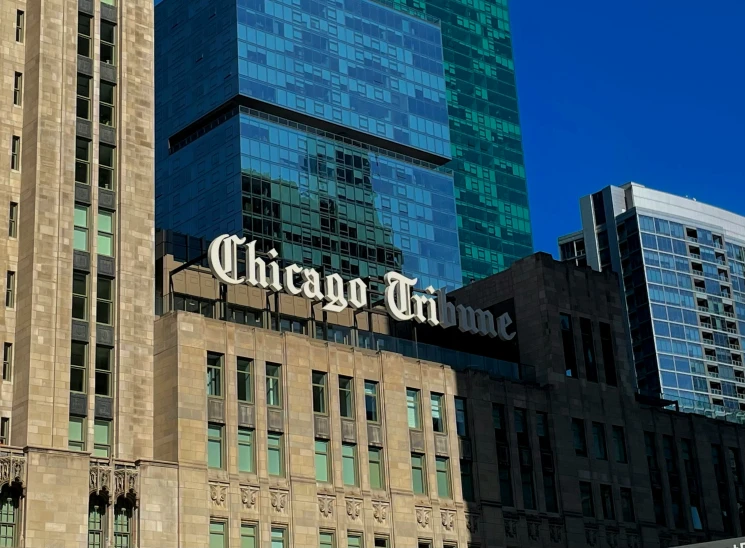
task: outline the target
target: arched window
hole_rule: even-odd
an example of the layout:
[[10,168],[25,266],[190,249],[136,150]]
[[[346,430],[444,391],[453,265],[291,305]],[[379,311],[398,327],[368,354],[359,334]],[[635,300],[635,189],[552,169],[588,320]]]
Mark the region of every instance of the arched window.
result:
[[89,516],[88,525],[89,529],[88,536],[88,548],[104,548],[104,543],[106,519],[106,503],[102,498],[96,495],[91,495],[89,501]]
[[133,532],[132,527],[133,505],[128,499],[122,496],[118,499],[114,509],[114,548],[131,548],[133,545]]
[[18,530],[19,502],[19,497],[15,489],[6,484],[0,491],[0,547],[11,547],[16,546],[16,542]]

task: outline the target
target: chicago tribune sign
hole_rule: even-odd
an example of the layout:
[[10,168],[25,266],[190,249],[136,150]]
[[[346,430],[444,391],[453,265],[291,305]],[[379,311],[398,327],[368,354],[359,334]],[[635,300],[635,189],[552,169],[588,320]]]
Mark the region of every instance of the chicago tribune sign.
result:
[[[291,264],[281,269],[275,259],[279,256],[275,249],[271,249],[266,255],[272,260],[268,263],[256,255],[256,241],[246,242],[246,238],[224,234],[214,239],[208,247],[208,261],[213,276],[221,282],[230,285],[246,284],[276,292],[283,291],[291,295],[301,296],[313,301],[325,302],[323,309],[332,312],[340,312],[349,307],[356,310],[368,305],[367,287],[363,279],[357,278],[345,282],[337,273],[324,276],[323,281],[316,270]],[[384,304],[389,315],[397,321],[411,321],[446,328],[457,326],[460,331],[510,341],[516,336],[506,331],[513,321],[507,312],[495,319],[490,312],[447,302],[445,289],[436,290],[430,286],[425,289],[425,294],[415,293],[413,289],[418,280],[395,272],[388,272],[385,276]],[[244,246],[246,254],[246,276],[238,276],[238,246]],[[298,286],[295,282],[296,274],[302,280]]]

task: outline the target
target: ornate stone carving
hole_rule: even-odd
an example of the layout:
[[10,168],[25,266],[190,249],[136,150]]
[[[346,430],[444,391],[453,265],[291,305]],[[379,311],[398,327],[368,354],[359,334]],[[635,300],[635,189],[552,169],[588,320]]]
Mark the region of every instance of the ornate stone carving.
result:
[[617,548],[618,544],[618,533],[611,531],[606,531],[606,541],[609,547],[612,548]]
[[421,528],[428,528],[430,524],[431,520],[431,509],[427,508],[416,508],[416,516],[417,522]]
[[25,457],[18,455],[11,455],[0,458],[0,487],[6,484],[24,487],[25,481]]
[[479,516],[476,514],[465,514],[466,522],[466,526],[468,531],[474,534],[478,532],[478,526]]
[[386,524],[387,520],[389,508],[389,504],[387,502],[377,501],[373,501],[372,505],[373,507],[373,516],[377,523],[382,524]]
[[447,531],[451,531],[454,529],[455,521],[455,512],[451,510],[446,510],[442,509],[441,512],[441,521],[443,528]]
[[325,495],[318,495],[319,513],[325,518],[333,518],[333,512],[335,504],[335,498],[331,496]]
[[228,486],[224,484],[211,483],[209,484],[210,496],[211,503],[214,507],[221,508],[227,508],[227,500]]
[[537,541],[540,536],[540,522],[536,521],[530,520],[527,522],[528,528],[528,532],[529,536],[532,541]]
[[362,505],[362,501],[357,499],[346,499],[346,512],[349,518],[354,521],[359,519],[361,513]]
[[243,509],[248,510],[257,510],[257,502],[259,491],[259,487],[249,486],[240,486],[241,502]]
[[89,494],[95,494],[101,497],[109,504],[111,500],[112,467],[96,463],[92,463],[89,472]]
[[587,545],[592,547],[597,545],[597,534],[598,533],[597,529],[593,528],[586,527],[585,530],[586,541]]
[[634,534],[628,534],[627,537],[627,547],[630,548],[639,548],[639,539],[638,535]]
[[562,526],[558,524],[550,524],[549,527],[550,538],[552,543],[560,543],[562,540]]
[[270,497],[271,505],[277,513],[285,513],[287,503],[288,493],[284,491],[274,490],[270,490]]
[[504,523],[505,525],[505,533],[508,538],[515,538],[517,535],[517,519],[505,519]]
[[136,503],[138,492],[137,487],[138,473],[137,469],[129,468],[114,470],[114,499],[124,496],[134,503]]

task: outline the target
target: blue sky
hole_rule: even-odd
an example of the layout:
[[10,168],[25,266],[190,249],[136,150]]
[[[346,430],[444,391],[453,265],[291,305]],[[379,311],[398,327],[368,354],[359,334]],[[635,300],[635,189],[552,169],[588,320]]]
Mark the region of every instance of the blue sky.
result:
[[745,215],[745,0],[716,0],[707,3],[689,0],[573,0],[565,3],[552,0],[510,0],[510,11],[535,250],[556,254],[556,237],[579,228],[578,198],[606,186],[631,180],[657,189],[691,197]]

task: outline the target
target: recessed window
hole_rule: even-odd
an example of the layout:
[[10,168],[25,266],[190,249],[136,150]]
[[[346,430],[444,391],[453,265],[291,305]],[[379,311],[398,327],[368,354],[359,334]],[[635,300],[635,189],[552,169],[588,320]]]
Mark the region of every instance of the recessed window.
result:
[[469,501],[475,500],[473,480],[472,462],[461,459],[460,464],[462,493],[464,500]]
[[71,342],[70,375],[70,392],[87,393],[87,344],[79,342]]
[[73,271],[72,312],[72,319],[87,320],[88,304],[88,274],[78,271]]
[[20,163],[21,159],[21,137],[13,135],[12,137],[11,148],[11,162],[10,164],[11,170],[20,171],[21,165]]
[[323,372],[313,371],[312,374],[312,388],[313,410],[315,414],[323,415],[327,414],[327,374]]
[[383,453],[383,448],[373,447],[369,447],[368,452],[370,483],[371,489],[385,489],[384,478]]
[[133,534],[132,520],[133,516],[133,507],[131,502],[124,496],[120,496],[114,508],[114,547],[119,548],[130,547],[134,545],[132,540]]
[[587,456],[587,448],[584,421],[580,419],[574,419],[573,417],[571,425],[572,426],[573,442],[576,456],[585,457]]
[[23,91],[23,74],[20,72],[15,72],[14,77],[13,105],[20,106],[22,105]]
[[113,354],[113,349],[105,346],[96,346],[95,365],[95,394],[110,397],[112,394],[112,376]]
[[266,381],[267,405],[271,407],[282,407],[281,372],[281,365],[272,363],[266,363]]
[[388,537],[375,537],[374,542],[374,548],[390,548],[389,540]]
[[92,83],[92,79],[89,77],[78,73],[77,78],[77,83],[76,114],[78,118],[89,120],[91,119],[91,105]]
[[340,376],[339,379],[340,415],[345,418],[355,418],[354,405],[354,383],[352,378],[348,377]]
[[378,383],[373,381],[365,381],[364,385],[365,389],[365,397],[366,417],[367,421],[376,423],[379,422],[378,391]]
[[213,397],[222,397],[223,360],[223,356],[220,354],[209,352],[207,354],[207,395]]
[[93,456],[97,457],[108,458],[111,456],[111,422],[102,420],[94,420],[94,445]]
[[328,532],[321,531],[319,534],[319,548],[335,548],[334,536],[332,532]]
[[253,361],[247,358],[237,357],[237,391],[238,401],[252,403],[253,401]]
[[592,494],[592,485],[588,482],[580,482],[580,489],[581,501],[583,516],[588,517],[595,517],[593,497]]
[[425,456],[421,454],[411,454],[412,478],[412,488],[414,493],[417,494],[423,495],[427,493],[426,471],[425,460]]
[[105,325],[113,325],[113,280],[99,276],[97,282],[97,306],[96,319],[97,323]]
[[438,488],[438,496],[442,498],[452,498],[450,476],[450,466],[449,459],[444,457],[437,457],[436,460],[437,484]]
[[598,381],[597,365],[595,355],[595,351],[593,338],[592,323],[590,319],[586,318],[580,318],[580,324],[583,354],[585,365],[585,374],[588,381],[594,382]]
[[578,376],[576,353],[574,342],[572,319],[569,314],[560,314],[560,323],[564,356],[565,364],[565,373],[567,377],[577,378]]
[[626,451],[624,429],[620,426],[613,426],[612,429],[614,453],[616,462],[621,463],[627,463],[627,455]]
[[99,123],[106,126],[113,127],[115,126],[115,117],[116,113],[115,109],[116,89],[116,85],[102,81],[100,83]]
[[271,532],[271,548],[287,548],[287,530],[284,528],[276,527],[272,527]]
[[92,29],[92,17],[81,13],[78,13],[78,32],[77,51],[78,55],[89,58],[91,57]]
[[3,360],[2,379],[6,381],[10,380],[13,362],[13,344],[6,342],[3,349]]
[[466,437],[468,435],[466,407],[467,407],[465,398],[455,398],[454,401],[455,405],[456,423],[456,428],[458,436],[462,437]]
[[238,467],[240,472],[245,472],[252,473],[255,471],[254,462],[254,431],[248,428],[240,427],[238,429]]
[[75,181],[82,184],[90,184],[90,159],[91,141],[77,137],[76,139],[75,160]]
[[603,511],[603,515],[604,519],[609,520],[615,520],[615,510],[613,498],[612,486],[608,485],[600,485],[600,491]]
[[5,302],[6,308],[12,309],[15,305],[16,274],[14,271],[6,271],[6,298]]
[[223,436],[224,428],[222,425],[214,423],[208,423],[208,465],[210,468],[223,469]]
[[22,10],[17,10],[16,14],[15,37],[16,42],[20,43],[24,43],[25,25],[25,14]]
[[89,498],[88,531],[88,539],[87,548],[98,548],[105,546],[105,536],[107,519],[106,514],[107,505],[104,499],[96,494],[92,494]]
[[433,428],[434,432],[442,433],[446,433],[445,411],[444,406],[444,396],[441,394],[431,393],[431,409]]
[[85,419],[80,417],[69,417],[68,438],[68,448],[77,451],[85,451]]
[[9,206],[9,221],[8,236],[13,238],[17,237],[18,217],[18,204],[12,201]]
[[227,548],[227,538],[226,523],[223,521],[211,521],[209,527],[209,548]]
[[342,444],[342,468],[344,485],[351,486],[358,486],[357,446],[349,444]]
[[101,33],[100,40],[100,59],[102,63],[116,65],[116,26],[113,24],[106,21],[101,21],[100,29]]
[[407,388],[406,392],[407,408],[408,428],[417,430],[421,429],[420,410],[420,394],[419,390]]
[[347,544],[348,548],[364,548],[363,537],[361,533],[359,534],[355,533],[355,534],[348,533],[347,538]]
[[607,460],[607,451],[604,425],[602,423],[592,422],[593,442],[595,457],[600,460]]
[[324,483],[329,483],[331,480],[331,475],[329,453],[329,442],[325,440],[315,440],[315,465],[316,481]]
[[98,183],[99,187],[109,190],[114,190],[116,181],[115,160],[115,148],[111,146],[101,143],[99,146],[99,179]]
[[258,547],[257,530],[255,525],[251,524],[247,524],[243,523],[245,524],[241,524],[241,548],[254,548]]
[[635,523],[635,517],[632,490],[629,488],[622,487],[620,490],[622,515],[623,521],[631,523]]
[[88,242],[89,210],[88,206],[76,204],[74,210],[74,230],[73,249],[81,251],[88,251]]
[[282,434],[270,433],[268,436],[268,467],[269,475],[274,476],[285,477],[284,463],[283,438]]
[[99,209],[97,227],[98,225],[97,253],[104,256],[113,257],[114,255],[114,214],[109,211]]
[[10,424],[10,420],[8,417],[0,418],[0,445],[9,445],[10,441],[10,430],[9,426]]

